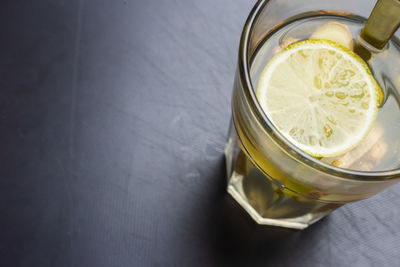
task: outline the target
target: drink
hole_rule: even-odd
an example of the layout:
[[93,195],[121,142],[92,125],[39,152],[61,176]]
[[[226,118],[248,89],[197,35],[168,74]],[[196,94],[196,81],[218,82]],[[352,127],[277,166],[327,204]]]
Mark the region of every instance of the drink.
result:
[[[400,42],[397,40],[390,40],[387,49],[380,53],[375,54],[373,58],[368,61],[371,68],[374,72],[374,76],[381,86],[384,96],[384,102],[379,109],[378,116],[375,127],[380,129],[374,129],[374,132],[381,132],[377,138],[371,141],[375,143],[379,142],[384,146],[395,148],[392,153],[385,153],[373,162],[367,162],[367,157],[361,158],[357,164],[353,164],[351,168],[363,171],[375,171],[393,169],[400,167],[400,143],[398,139],[398,133],[392,126],[400,123],[400,86],[399,82],[400,74],[400,66],[398,62],[400,59]],[[265,43],[261,46],[253,61],[251,71],[252,79],[256,85],[264,66],[271,58],[277,47],[282,47],[289,40],[299,40],[308,39],[318,28],[331,22],[336,22],[348,26],[355,43],[361,30],[364,25],[365,21],[354,17],[336,16],[320,16],[312,17],[308,16],[297,20],[287,25],[282,27],[275,33],[265,39]],[[334,161],[329,159],[320,159],[326,162]]]
[[[385,50],[372,56],[368,62],[382,90],[383,95],[376,120],[369,133],[358,146],[342,155],[331,157],[314,158],[308,155],[299,155],[301,152],[279,139],[279,134],[270,129],[261,114],[256,114],[257,104],[253,107],[242,99],[250,96],[243,95],[236,80],[233,101],[233,118],[225,151],[228,171],[228,191],[258,223],[302,229],[322,218],[333,210],[348,202],[363,199],[375,194],[397,181],[389,178],[397,178],[400,161],[400,142],[397,136],[400,128],[400,67],[397,62],[400,58],[400,42],[393,38]],[[333,11],[331,12],[309,12],[288,19],[262,38],[252,50],[254,54],[248,59],[249,69],[249,77],[254,88],[256,88],[262,71],[273,55],[290,43],[310,38],[318,29],[332,22],[347,26],[355,44],[365,21],[362,17]],[[379,179],[386,175],[384,181]]]

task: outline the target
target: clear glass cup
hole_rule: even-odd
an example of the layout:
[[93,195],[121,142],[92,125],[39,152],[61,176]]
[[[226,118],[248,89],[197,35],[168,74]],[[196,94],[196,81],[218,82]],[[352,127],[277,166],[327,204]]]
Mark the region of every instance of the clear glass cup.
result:
[[303,229],[319,220],[343,204],[367,198],[398,182],[400,178],[400,168],[375,171],[364,171],[340,168],[321,161],[303,152],[289,142],[274,126],[262,110],[256,98],[255,90],[258,78],[252,69],[255,57],[266,38],[283,25],[305,16],[340,16],[367,19],[376,1],[366,0],[338,0],[334,1],[322,0],[261,0],[256,3],[245,24],[240,41],[238,64],[232,96],[232,119],[225,151],[228,179],[227,191],[250,215],[257,223],[299,229]]

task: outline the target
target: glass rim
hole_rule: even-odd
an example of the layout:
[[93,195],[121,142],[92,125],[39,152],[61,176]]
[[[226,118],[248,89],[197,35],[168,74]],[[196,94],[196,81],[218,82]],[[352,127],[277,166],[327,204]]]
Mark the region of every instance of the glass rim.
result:
[[250,77],[250,68],[249,64],[250,60],[248,49],[250,41],[250,37],[255,23],[262,11],[271,0],[258,0],[252,9],[247,19],[243,28],[240,40],[239,48],[238,69],[239,75],[247,102],[256,117],[264,129],[269,135],[283,150],[287,152],[298,161],[310,167],[323,172],[331,174],[343,179],[366,181],[377,181],[390,180],[400,178],[400,168],[381,171],[362,171],[340,168],[321,161],[301,150],[291,143],[278,130],[272,123],[262,109],[258,102]]

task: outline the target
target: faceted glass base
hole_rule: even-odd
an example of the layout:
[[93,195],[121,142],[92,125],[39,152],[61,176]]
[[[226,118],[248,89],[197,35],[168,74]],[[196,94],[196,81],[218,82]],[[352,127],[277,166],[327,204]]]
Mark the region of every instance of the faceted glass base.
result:
[[335,204],[329,204],[305,198],[293,193],[289,194],[283,191],[281,186],[267,178],[260,170],[255,167],[240,148],[235,129],[231,125],[230,134],[225,149],[228,178],[227,192],[242,206],[257,223],[267,225],[298,229],[303,229],[319,220],[341,205]]

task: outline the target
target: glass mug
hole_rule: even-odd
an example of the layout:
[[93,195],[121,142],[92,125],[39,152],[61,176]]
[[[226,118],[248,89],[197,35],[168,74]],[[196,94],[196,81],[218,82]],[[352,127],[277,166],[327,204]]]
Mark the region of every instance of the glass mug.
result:
[[[287,35],[288,29],[292,30],[293,34],[304,34],[309,27],[299,27],[308,21],[318,26],[326,20],[353,22],[361,28],[376,2],[367,0],[338,0],[334,1],[322,0],[261,0],[256,3],[245,24],[240,41],[238,65],[234,84],[232,100],[232,119],[225,151],[228,179],[227,191],[250,215],[257,223],[262,224],[299,229],[303,229],[319,220],[337,208],[347,203],[367,198],[398,182],[400,178],[400,162],[394,162],[392,167],[384,169],[362,170],[342,168],[313,157],[302,151],[289,142],[275,127],[263,111],[257,100],[255,90],[261,70],[269,59],[266,55],[274,53],[274,47],[265,45],[271,40],[282,41],[282,36]],[[393,40],[392,49],[399,48],[397,40]],[[400,112],[398,104],[392,108]],[[398,147],[389,146],[390,151]],[[400,122],[397,116],[394,121]]]

